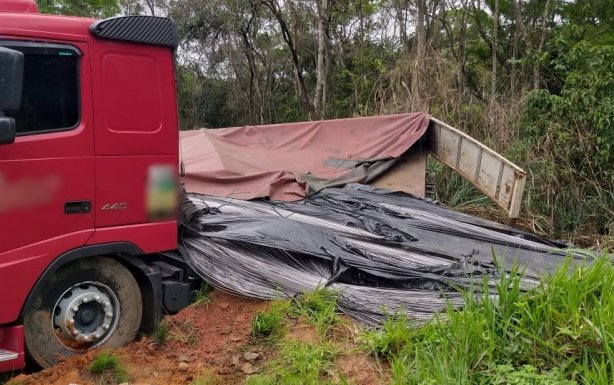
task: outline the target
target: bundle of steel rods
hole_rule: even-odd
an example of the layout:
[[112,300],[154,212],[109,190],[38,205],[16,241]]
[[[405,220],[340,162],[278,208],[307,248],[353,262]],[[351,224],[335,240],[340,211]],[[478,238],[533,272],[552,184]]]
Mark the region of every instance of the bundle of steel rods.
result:
[[238,295],[266,299],[274,299],[294,296],[326,286],[339,293],[339,309],[358,321],[372,325],[380,323],[387,315],[402,312],[415,321],[425,321],[451,304],[460,307],[463,301],[459,291],[470,289],[479,294],[485,280],[492,291],[498,279],[518,265],[524,273],[521,284],[524,289],[534,287],[540,275],[553,271],[567,257],[577,261],[595,258],[591,253],[565,250],[562,245],[509,227],[456,212],[415,197],[359,185],[349,185],[344,188],[329,188],[298,202],[245,201],[194,194],[187,195],[192,203],[190,223],[182,224],[190,229],[180,240],[179,251],[192,268],[213,286]]

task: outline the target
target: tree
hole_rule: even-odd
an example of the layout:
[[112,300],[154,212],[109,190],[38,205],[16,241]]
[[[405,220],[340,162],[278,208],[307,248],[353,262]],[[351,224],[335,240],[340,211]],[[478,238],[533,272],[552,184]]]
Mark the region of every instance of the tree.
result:
[[113,16],[119,13],[120,9],[118,0],[38,0],[38,5],[41,12],[44,13],[60,14],[72,16],[78,16],[98,18],[104,18]]

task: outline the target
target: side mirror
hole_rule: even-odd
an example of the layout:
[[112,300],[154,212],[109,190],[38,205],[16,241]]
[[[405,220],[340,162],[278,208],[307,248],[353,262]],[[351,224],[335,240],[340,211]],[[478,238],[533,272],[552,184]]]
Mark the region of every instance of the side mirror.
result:
[[0,111],[5,112],[14,112],[19,110],[21,103],[23,81],[24,61],[24,57],[23,53],[0,46]]
[[14,119],[8,117],[0,116],[0,144],[11,144],[15,141],[16,133],[16,124]]

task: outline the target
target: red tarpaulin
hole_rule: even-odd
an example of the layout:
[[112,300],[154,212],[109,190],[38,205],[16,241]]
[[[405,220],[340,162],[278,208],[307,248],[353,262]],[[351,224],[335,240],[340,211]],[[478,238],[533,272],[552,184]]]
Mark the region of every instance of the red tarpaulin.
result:
[[181,153],[185,174],[182,178],[187,190],[215,196],[248,199],[267,197],[276,200],[292,201],[301,199],[309,192],[350,182],[369,183],[387,171],[395,161],[422,137],[429,125],[430,115],[423,113],[408,114],[273,125],[250,126],[220,129],[204,129],[181,132]]

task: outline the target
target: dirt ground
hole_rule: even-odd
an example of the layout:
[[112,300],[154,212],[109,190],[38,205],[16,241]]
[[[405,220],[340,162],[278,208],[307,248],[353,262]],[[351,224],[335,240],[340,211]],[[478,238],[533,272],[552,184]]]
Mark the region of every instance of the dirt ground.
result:
[[[130,385],[196,385],[241,384],[249,374],[259,372],[276,353],[276,344],[260,342],[251,336],[251,323],[257,312],[270,306],[267,302],[236,297],[214,290],[210,302],[190,307],[176,315],[165,319],[167,327],[166,342],[160,346],[153,336],[146,336],[126,347],[112,352],[118,356],[128,375]],[[90,364],[101,351],[95,350],[83,355],[75,356],[53,367],[31,374],[20,374],[10,380],[7,384],[22,385],[44,384],[49,385],[95,385],[118,384],[115,379],[93,376],[88,369]],[[371,357],[358,349],[354,330],[348,325],[337,331],[333,337],[345,353],[338,357],[335,364],[349,383],[360,385],[383,384],[389,382],[388,377]],[[287,337],[312,342],[317,336],[313,327],[303,323],[291,324]]]

